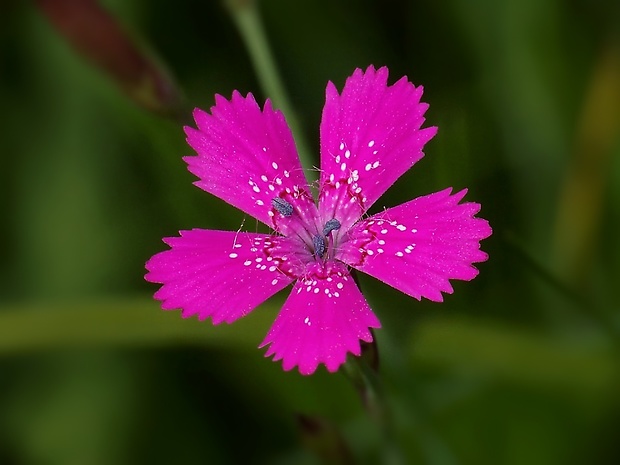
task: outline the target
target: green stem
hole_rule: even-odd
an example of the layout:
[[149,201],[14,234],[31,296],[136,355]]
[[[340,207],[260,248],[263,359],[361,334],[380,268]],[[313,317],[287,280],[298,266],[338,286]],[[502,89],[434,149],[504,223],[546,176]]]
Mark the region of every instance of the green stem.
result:
[[344,373],[351,382],[358,393],[365,408],[373,420],[384,430],[386,426],[386,408],[384,404],[382,391],[377,374],[368,365],[361,357],[349,357],[343,367]]
[[386,399],[382,384],[377,371],[370,366],[363,355],[360,357],[349,357],[343,367],[343,372],[351,382],[360,396],[363,404],[369,415],[378,427],[383,437],[382,463],[393,465],[400,465],[406,463],[403,454],[398,445],[395,436],[395,428]]
[[300,124],[278,72],[276,64],[270,49],[257,6],[257,0],[224,0],[244,42],[263,92],[273,101],[274,106],[282,110],[294,135],[300,159],[307,174],[315,173],[313,160],[310,154],[309,146],[306,141]]

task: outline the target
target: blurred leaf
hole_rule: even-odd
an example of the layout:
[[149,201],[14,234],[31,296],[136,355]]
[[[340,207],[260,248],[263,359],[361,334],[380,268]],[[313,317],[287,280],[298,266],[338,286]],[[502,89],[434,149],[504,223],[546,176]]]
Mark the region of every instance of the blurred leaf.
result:
[[429,364],[462,373],[466,372],[493,377],[519,385],[531,386],[538,389],[564,392],[586,398],[595,395],[603,396],[610,393],[617,386],[618,366],[616,355],[612,348],[599,339],[582,335],[582,339],[559,341],[548,335],[514,329],[504,325],[488,323],[467,319],[454,319],[428,321],[418,328],[412,338],[412,360],[416,363]]
[[588,281],[593,263],[602,216],[614,148],[620,136],[620,42],[610,42],[601,52],[593,69],[578,124],[573,155],[566,173],[560,196],[555,227],[555,269],[571,283],[582,288],[592,284]]
[[130,431],[134,424],[140,395],[136,381],[136,374],[125,360],[111,353],[88,354],[80,353],[68,358],[48,359],[32,367],[28,373],[17,381],[3,418],[9,429],[10,442],[21,448],[28,463],[55,465],[104,465],[112,463],[129,463],[126,456],[130,440]]

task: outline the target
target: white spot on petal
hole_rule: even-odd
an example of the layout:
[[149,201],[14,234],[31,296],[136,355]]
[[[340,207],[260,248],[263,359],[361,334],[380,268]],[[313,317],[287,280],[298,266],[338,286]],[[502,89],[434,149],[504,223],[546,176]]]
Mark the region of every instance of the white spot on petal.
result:
[[276,162],[272,162],[272,164],[271,164],[274,170],[277,170],[278,168],[278,164]]
[[238,254],[236,253],[230,253],[229,256],[231,259],[237,258],[238,256]]

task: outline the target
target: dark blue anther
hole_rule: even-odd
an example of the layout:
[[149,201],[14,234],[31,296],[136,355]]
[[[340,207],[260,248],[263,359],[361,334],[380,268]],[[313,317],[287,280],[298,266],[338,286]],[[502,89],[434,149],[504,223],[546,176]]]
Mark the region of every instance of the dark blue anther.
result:
[[326,240],[324,236],[319,234],[318,234],[313,237],[313,243],[315,255],[319,257],[320,258],[322,258],[325,253],[326,249]]
[[279,197],[277,197],[272,200],[272,206],[281,214],[285,217],[290,217],[293,213],[293,206],[289,202]]
[[334,218],[327,221],[323,229],[323,236],[327,236],[331,231],[340,229],[341,225],[341,224],[338,220]]

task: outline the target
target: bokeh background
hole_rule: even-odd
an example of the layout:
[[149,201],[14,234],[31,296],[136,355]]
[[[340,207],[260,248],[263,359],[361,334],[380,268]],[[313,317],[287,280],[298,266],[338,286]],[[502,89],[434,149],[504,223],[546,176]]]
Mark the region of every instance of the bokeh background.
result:
[[[0,251],[0,463],[58,465],[254,463],[259,464],[376,463],[552,465],[620,463],[620,240],[620,3],[613,0],[294,1],[280,0],[245,1],[7,0],[0,7]],[[428,123],[440,127],[424,158],[378,202],[377,209],[448,187],[469,188],[467,199],[479,202],[495,233],[482,246],[491,256],[472,283],[457,282],[444,303],[419,302],[362,275],[362,289],[384,325],[376,334],[383,401],[390,414],[388,433],[375,423],[346,376],[320,371],[311,378],[284,371],[256,350],[285,296],[278,296],[232,326],[181,319],[177,312],[163,312],[151,297],[156,287],[143,281],[144,261],[164,247],[160,238],[191,227],[237,230],[245,215],[195,187],[180,157],[190,154],[182,130],[189,108],[212,106],[214,93],[253,92],[260,101],[270,96],[295,124],[296,137],[318,164],[318,128],[327,80],[341,87],[354,68],[387,65],[393,81],[403,75],[424,86]]]

